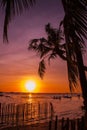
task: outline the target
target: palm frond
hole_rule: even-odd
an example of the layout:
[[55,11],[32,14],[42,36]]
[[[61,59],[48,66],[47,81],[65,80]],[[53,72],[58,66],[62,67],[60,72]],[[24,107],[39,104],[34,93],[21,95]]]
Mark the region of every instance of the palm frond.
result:
[[57,56],[61,57],[63,60],[66,60],[65,53],[65,44],[61,44],[61,40],[63,40],[63,36],[62,33],[61,28],[57,29],[54,29],[53,26],[52,28],[50,24],[48,24],[45,26],[45,30],[47,34],[47,39],[42,37],[43,38],[38,39],[34,39],[30,41],[29,46],[29,48],[27,49],[34,50],[40,57],[41,61],[39,65],[39,69],[38,70],[40,77],[43,77],[45,68],[44,60],[42,59],[48,59],[49,64],[50,62],[50,60],[58,57]]
[[52,49],[48,47],[44,46],[43,45],[44,48],[42,52],[41,53],[40,58],[42,58],[48,54],[49,54]]
[[45,38],[42,38],[38,39],[34,39],[30,41],[28,49],[31,50],[36,51],[40,56],[40,58],[42,58],[46,55],[51,51],[51,48],[47,46],[47,42],[48,42]]
[[29,44],[28,50],[32,50],[37,51],[39,39],[34,39],[30,41]]
[[66,60],[66,57],[64,56],[65,52],[65,50],[58,48],[54,48],[54,50],[53,50],[58,56],[64,60]]
[[54,52],[53,52],[49,55],[48,60],[49,65],[50,65],[50,61],[56,58],[57,58],[57,54]]
[[14,17],[16,15],[20,14],[25,10],[30,8],[35,2],[35,0],[0,0],[0,7],[5,10],[5,14],[4,25],[3,36],[3,40],[8,42],[8,26],[11,21],[12,17]]
[[39,64],[38,72],[39,76],[43,79],[44,74],[46,69],[44,60],[41,60]]
[[86,0],[62,0],[64,8],[65,13],[65,17],[68,16],[68,23],[71,29],[73,28],[73,29],[78,36],[80,41],[81,40],[83,44],[84,42],[83,43],[84,39],[82,38],[86,38],[87,40],[87,9]]
[[67,62],[68,74],[69,86],[71,91],[73,91],[74,87],[77,87],[78,85],[78,81],[77,83],[78,79],[78,68],[76,64],[75,66],[74,61],[72,64],[72,61],[69,61]]
[[[53,46],[51,45],[55,46],[53,45],[57,46],[58,46],[58,45],[63,39],[62,33],[59,27],[59,29],[56,29],[52,27],[51,26],[49,22],[45,27],[45,31],[46,31],[48,37],[47,38],[49,42],[48,43],[49,46]],[[55,43],[55,44],[54,45],[54,43]]]

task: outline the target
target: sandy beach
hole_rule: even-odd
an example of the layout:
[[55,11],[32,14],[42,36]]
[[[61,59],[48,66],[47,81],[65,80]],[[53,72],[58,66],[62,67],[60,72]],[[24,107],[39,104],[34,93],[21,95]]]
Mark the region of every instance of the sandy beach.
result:
[[0,130],[49,130],[49,122],[44,122],[46,123],[40,123],[29,125],[19,126],[17,127],[18,126],[12,127],[4,127],[0,128]]
[[35,123],[33,122],[30,124],[23,124],[14,126],[12,125],[6,125],[6,126],[2,124],[1,126],[0,124],[0,130],[66,130],[64,129],[69,130],[85,130],[84,127],[85,129],[84,118],[84,117],[76,119],[75,118],[71,120],[72,119],[66,118],[68,119],[62,118],[60,121],[56,115],[56,119],[54,120],[52,120],[46,121],[42,123],[43,122],[39,122]]

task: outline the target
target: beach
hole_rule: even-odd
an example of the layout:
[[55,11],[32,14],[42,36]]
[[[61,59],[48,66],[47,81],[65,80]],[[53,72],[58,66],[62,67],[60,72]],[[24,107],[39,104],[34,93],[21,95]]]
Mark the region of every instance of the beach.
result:
[[[73,127],[79,128],[80,126],[81,128],[80,124],[83,124],[83,119],[80,119],[83,117],[84,113],[85,112],[81,109],[82,101],[82,96],[80,99],[75,95],[72,96],[74,97],[70,97],[70,94],[68,98],[65,95],[61,94],[32,94],[31,96],[28,94],[19,94],[13,93],[15,94],[8,93],[4,93],[0,98],[1,105],[0,106],[0,129],[3,130],[58,130],[63,130],[63,128],[66,128],[68,130],[68,127],[70,128],[69,130],[72,130]],[[61,99],[57,98],[61,96]],[[53,97],[55,96],[56,98]],[[78,130],[80,129],[75,129]]]
[[59,121],[56,117],[57,120],[52,120],[54,121],[50,120],[49,122],[40,123],[40,122],[35,124],[27,125],[15,126],[11,127],[13,126],[9,127],[11,126],[7,127],[5,127],[5,126],[1,128],[0,126],[0,130],[85,130],[84,117],[77,119],[69,120],[69,118],[65,119],[63,118],[60,120]]
[[34,124],[30,125],[20,126],[16,127],[18,126],[14,127],[8,127],[4,128],[6,127],[2,128],[2,130],[49,130],[49,122],[45,122],[47,123]]
[[[64,96],[68,94],[43,94],[45,93],[41,94],[37,94],[36,92],[36,94],[20,93],[3,93],[3,96],[0,96],[0,103],[5,104],[19,104],[32,103],[36,104],[35,103],[39,104],[38,103],[44,104],[42,103],[52,103],[55,114],[56,116],[57,114],[60,120],[62,117],[67,118],[69,117],[71,119],[75,118],[79,118],[84,115],[84,111],[80,108],[83,106],[83,99],[81,95],[80,99],[77,95],[78,94],[74,94],[73,93],[72,98],[68,98]],[[61,97],[60,99],[57,97]],[[53,98],[56,97],[55,99]],[[70,93],[69,95],[71,95]]]

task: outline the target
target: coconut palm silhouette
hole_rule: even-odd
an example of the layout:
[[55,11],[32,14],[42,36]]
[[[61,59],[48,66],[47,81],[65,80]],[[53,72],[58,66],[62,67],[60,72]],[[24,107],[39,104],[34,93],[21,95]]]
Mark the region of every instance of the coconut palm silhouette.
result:
[[[47,39],[43,38],[37,39],[33,39],[30,44],[29,48],[33,49],[40,54],[41,61],[39,65],[39,74],[42,78],[46,68],[45,65],[45,59],[47,56],[49,61],[51,60],[49,59],[55,58],[58,56],[67,61],[68,76],[69,82],[69,86],[72,91],[72,88],[77,86],[77,82],[79,78],[81,86],[81,87],[84,100],[85,109],[87,110],[87,81],[85,72],[87,71],[87,67],[85,66],[84,66],[82,54],[83,54],[83,50],[85,50],[85,39],[87,39],[87,1],[85,0],[61,0],[64,10],[65,14],[64,18],[60,24],[59,29],[54,29],[50,27],[50,25],[49,23],[46,27],[46,32],[48,36]],[[0,8],[2,8],[5,12],[5,16],[3,34],[3,39],[7,41],[8,43],[8,26],[14,16],[19,14],[23,12],[26,8],[27,9],[35,3],[35,0],[0,0]],[[65,43],[61,45],[59,40],[63,40],[63,37],[65,39]],[[61,35],[61,31],[64,32],[64,37]]]
[[[46,67],[45,64],[45,60],[47,57],[49,61],[51,59],[53,58],[57,58],[57,56],[60,56],[62,59],[67,61],[67,65],[68,73],[69,84],[70,90],[71,90],[78,85],[77,84],[78,80],[80,80],[81,87],[84,100],[85,109],[87,109],[87,81],[85,71],[87,71],[87,67],[84,65],[83,60],[82,54],[85,49],[85,40],[83,39],[87,39],[87,4],[85,0],[76,0],[78,1],[72,0],[62,0],[62,2],[64,9],[65,14],[64,18],[60,23],[59,29],[55,29],[50,26],[50,24],[46,25],[45,32],[46,30],[47,36],[47,40],[46,38],[34,39],[30,41],[29,49],[32,49],[39,53],[41,61],[39,64],[39,70],[38,68],[39,75],[40,75],[42,79],[45,72]],[[65,43],[63,44],[62,45],[60,41],[62,40],[65,39]],[[64,31],[64,35],[63,37],[63,33]]]

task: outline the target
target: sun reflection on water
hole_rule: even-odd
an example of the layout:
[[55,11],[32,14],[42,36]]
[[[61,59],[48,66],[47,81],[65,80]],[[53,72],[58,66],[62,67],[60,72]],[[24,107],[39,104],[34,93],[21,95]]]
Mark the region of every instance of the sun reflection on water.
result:
[[32,103],[32,94],[31,93],[27,96],[29,96],[28,101],[30,103]]

